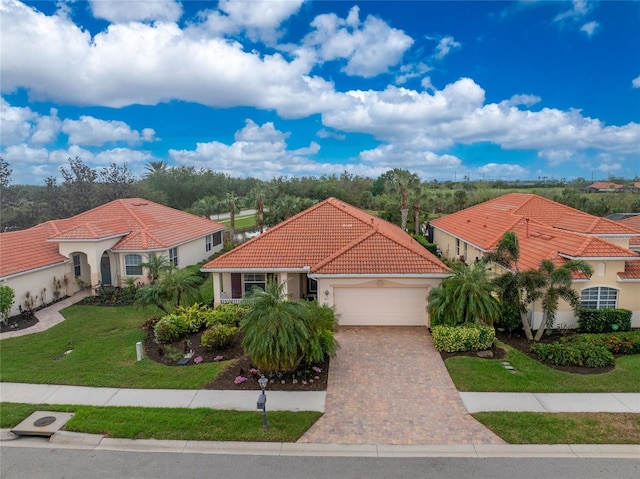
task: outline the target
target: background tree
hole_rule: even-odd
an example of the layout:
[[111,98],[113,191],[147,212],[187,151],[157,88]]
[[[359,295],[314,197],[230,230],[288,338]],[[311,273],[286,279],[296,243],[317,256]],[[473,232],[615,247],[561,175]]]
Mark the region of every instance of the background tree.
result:
[[14,304],[15,294],[14,290],[9,286],[3,284],[0,288],[0,320],[6,325],[8,321],[11,308]]
[[102,170],[98,173],[99,185],[99,191],[100,203],[106,203],[118,199],[131,197],[135,180],[132,172],[128,168],[125,162],[121,167],[115,163],[110,163],[110,165]]
[[407,228],[408,213],[409,209],[408,204],[409,192],[420,186],[420,180],[417,174],[408,171],[403,169],[396,168],[390,171],[389,179],[386,184],[386,190],[394,195],[399,193],[401,200],[400,210],[401,212],[401,227],[405,232]]

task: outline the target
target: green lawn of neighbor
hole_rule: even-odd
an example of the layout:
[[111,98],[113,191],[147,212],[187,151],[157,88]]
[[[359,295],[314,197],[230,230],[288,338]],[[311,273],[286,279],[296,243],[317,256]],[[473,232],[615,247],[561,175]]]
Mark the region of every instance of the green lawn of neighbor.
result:
[[82,305],[75,305],[61,311],[66,320],[46,331],[13,338],[8,338],[1,341],[0,381],[104,387],[188,389],[200,389],[218,374],[229,362],[204,363],[186,367],[164,366],[147,359],[136,362],[136,342],[145,340],[146,332],[140,328],[143,323],[153,312],[141,310],[134,307],[105,307]]
[[[500,344],[508,350],[508,357],[503,360],[492,360],[463,356],[447,358],[445,364],[456,386],[459,391],[492,392],[553,392],[558,393],[581,392],[597,393],[608,392],[640,392],[640,354],[623,356],[616,359],[615,368],[612,372],[597,374],[574,374],[555,370],[506,345]],[[515,369],[515,373],[504,368],[501,361],[508,361]]]

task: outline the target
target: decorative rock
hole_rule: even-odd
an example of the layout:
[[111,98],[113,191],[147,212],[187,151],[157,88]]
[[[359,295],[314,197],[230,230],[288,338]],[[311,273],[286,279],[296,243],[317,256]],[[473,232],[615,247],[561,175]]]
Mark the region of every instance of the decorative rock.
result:
[[494,356],[493,352],[490,350],[485,350],[483,351],[477,351],[476,354],[478,357],[485,358],[493,358]]

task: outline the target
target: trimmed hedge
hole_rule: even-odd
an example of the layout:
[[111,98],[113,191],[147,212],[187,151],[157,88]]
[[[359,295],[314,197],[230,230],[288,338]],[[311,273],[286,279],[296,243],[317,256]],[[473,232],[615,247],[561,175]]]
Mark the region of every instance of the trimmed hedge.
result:
[[243,304],[224,303],[211,310],[207,311],[206,326],[210,327],[216,324],[224,324],[230,326],[239,326],[249,312],[249,308]]
[[550,344],[535,344],[531,346],[530,350],[537,355],[541,361],[556,365],[569,366],[603,367],[615,364],[615,360],[611,352],[603,346],[598,346],[587,343],[565,344],[558,342]]
[[495,331],[493,327],[487,326],[475,325],[473,326],[435,326],[431,328],[431,332],[436,350],[442,352],[476,351],[489,349],[492,347],[495,337]]
[[437,256],[437,245],[433,243],[430,243],[423,235],[419,235],[413,234],[412,236],[416,241],[433,254]]
[[623,355],[640,354],[640,331],[635,331],[631,332],[622,332],[603,334],[578,334],[561,338],[562,344],[592,344],[598,346],[602,346],[609,350],[612,354]]
[[235,335],[238,331],[237,327],[220,324],[215,324],[203,332],[201,339],[202,346],[211,349],[224,349],[229,345]]
[[589,309],[580,309],[578,312],[578,326],[577,331],[580,333],[608,333],[614,331],[612,326],[617,323],[619,331],[630,331],[631,327],[631,320],[632,312],[624,309],[603,309],[599,310]]
[[154,335],[157,342],[166,343],[170,343],[178,340],[184,336],[187,332],[185,327],[185,323],[180,320],[180,318],[175,315],[169,315],[160,319],[154,326]]

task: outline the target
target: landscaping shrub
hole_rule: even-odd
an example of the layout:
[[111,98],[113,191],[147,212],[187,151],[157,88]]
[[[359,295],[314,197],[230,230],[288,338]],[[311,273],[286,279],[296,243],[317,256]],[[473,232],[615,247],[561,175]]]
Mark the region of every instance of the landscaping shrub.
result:
[[161,342],[170,343],[178,340],[186,334],[184,324],[176,315],[168,315],[159,320],[154,327],[154,334],[156,341]]
[[622,332],[603,334],[578,334],[561,338],[562,344],[592,344],[598,346],[603,346],[613,354],[621,355],[640,354],[640,331],[634,331],[632,332]]
[[579,333],[608,333],[614,331],[612,326],[616,323],[619,331],[630,331],[631,327],[631,320],[632,312],[624,309],[603,309],[599,310],[589,309],[581,309],[578,313],[578,327],[577,329]]
[[511,303],[503,300],[500,304],[500,313],[494,324],[497,329],[503,329],[509,333],[522,329],[522,323],[518,304]]
[[207,312],[206,325],[208,327],[218,324],[223,324],[231,326],[239,326],[249,312],[249,308],[243,304],[224,303]]
[[238,330],[238,328],[234,326],[230,326],[223,324],[214,324],[203,332],[201,339],[201,344],[205,347],[211,349],[225,349],[231,342]]
[[495,338],[495,330],[490,326],[460,326],[456,327],[448,326],[435,326],[431,328],[431,332],[436,350],[443,352],[476,351],[490,349]]
[[208,315],[210,312],[210,308],[200,304],[196,304],[189,306],[179,306],[171,316],[175,316],[177,321],[182,323],[182,328],[185,332],[185,334],[192,333],[199,331],[206,323]]
[[432,253],[432,254],[437,255],[437,245],[433,243],[430,243],[423,235],[419,235],[413,234],[412,237],[425,248]]
[[615,363],[612,353],[603,346],[599,346],[587,343],[565,344],[557,342],[550,344],[543,344],[539,343],[531,346],[531,351],[538,356],[541,361],[556,365],[569,366],[602,367],[612,365]]

